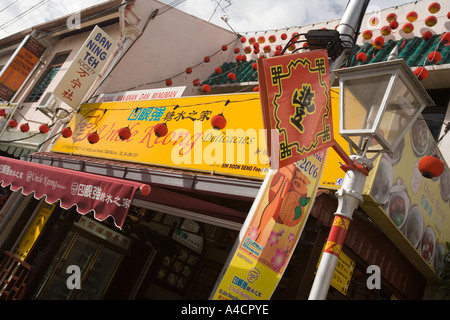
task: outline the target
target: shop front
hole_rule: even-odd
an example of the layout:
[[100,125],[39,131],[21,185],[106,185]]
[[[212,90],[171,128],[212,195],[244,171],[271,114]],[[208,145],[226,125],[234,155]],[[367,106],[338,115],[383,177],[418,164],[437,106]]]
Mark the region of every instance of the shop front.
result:
[[[20,283],[10,283],[1,291],[4,298],[44,299],[209,299],[223,270],[227,264],[247,216],[260,189],[268,166],[263,132],[249,130],[263,128],[258,93],[176,99],[82,105],[79,112],[69,125],[74,135],[68,138],[60,137],[51,151],[24,156],[22,161],[6,159],[2,168],[2,184],[23,198],[20,218],[3,244],[4,254],[3,265],[13,272],[25,271]],[[367,202],[356,214],[344,246],[341,267],[327,299],[421,299],[426,281],[434,280],[433,265],[418,259],[421,247],[416,247],[417,255],[411,255],[385,228],[386,221],[396,221],[388,218],[376,221],[372,208],[384,208],[373,202]],[[318,192],[290,260],[272,295],[272,299],[307,299],[322,250],[327,237],[337,203],[333,193],[339,186],[340,171],[330,149]],[[381,269],[381,289],[372,290],[366,286],[369,265],[379,265]],[[221,113],[227,118],[228,126],[219,130],[210,128],[212,115]],[[170,134],[160,137],[154,136],[157,123],[165,123]],[[123,140],[118,136],[122,127],[131,128],[131,137]],[[98,133],[100,140],[96,143],[89,143],[89,133]],[[431,181],[420,185],[430,190]],[[243,118],[243,114],[255,114],[254,118]],[[29,177],[29,181],[21,183],[20,177]],[[234,159],[227,157],[233,149]],[[419,200],[430,195],[425,192]],[[332,98],[337,100],[337,95],[332,92]]]

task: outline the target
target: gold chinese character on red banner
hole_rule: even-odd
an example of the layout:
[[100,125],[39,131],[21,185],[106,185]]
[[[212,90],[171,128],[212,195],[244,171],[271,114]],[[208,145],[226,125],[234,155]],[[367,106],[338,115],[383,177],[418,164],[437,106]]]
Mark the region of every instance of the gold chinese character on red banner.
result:
[[330,82],[328,56],[324,49],[304,53],[280,56],[259,60],[258,65],[260,92],[263,117],[266,129],[277,129],[279,134],[278,146],[272,146],[272,138],[268,135],[268,146],[270,153],[279,151],[279,168],[298,161],[324,148],[332,146],[334,142],[333,136],[330,91]]

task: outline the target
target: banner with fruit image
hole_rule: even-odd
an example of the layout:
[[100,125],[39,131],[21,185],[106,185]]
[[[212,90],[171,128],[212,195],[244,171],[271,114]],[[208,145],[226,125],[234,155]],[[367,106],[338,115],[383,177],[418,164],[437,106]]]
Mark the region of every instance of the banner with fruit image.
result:
[[213,299],[218,300],[228,299],[235,300],[265,300],[270,299],[279,282],[297,244],[315,198],[326,156],[328,150],[324,149],[308,157],[279,169],[269,171],[249,213],[248,217],[241,231],[240,242],[224,272],[220,282],[214,293]]

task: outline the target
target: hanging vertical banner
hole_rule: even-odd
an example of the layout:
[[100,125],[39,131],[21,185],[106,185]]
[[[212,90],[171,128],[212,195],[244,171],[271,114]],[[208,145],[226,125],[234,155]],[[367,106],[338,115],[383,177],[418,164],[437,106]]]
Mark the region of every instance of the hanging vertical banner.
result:
[[213,300],[269,300],[278,284],[293,253],[301,234],[314,201],[326,156],[328,150],[324,149],[296,163],[292,163],[277,170],[269,170],[250,211],[241,233],[243,232],[239,246],[234,253],[214,293]]
[[37,64],[40,58],[46,49],[46,47],[33,37],[27,35],[10,59],[0,72],[0,98],[6,101],[10,101],[14,95],[20,88]]
[[[313,154],[321,149],[333,146],[333,129],[330,93],[330,80],[327,50],[316,50],[304,53],[280,56],[258,60],[259,84],[263,117],[266,129],[277,129],[279,133],[279,166],[282,167]],[[270,156],[276,150],[269,150]],[[268,140],[268,146],[273,145]]]
[[43,201],[41,206],[38,212],[29,226],[15,250],[15,255],[24,261],[43,229],[50,216],[54,210],[57,203],[50,204]]
[[82,100],[104,66],[114,50],[116,46],[116,42],[99,27],[96,25],[92,32],[79,51],[61,80],[53,92],[56,97],[70,106],[74,109],[78,108]]

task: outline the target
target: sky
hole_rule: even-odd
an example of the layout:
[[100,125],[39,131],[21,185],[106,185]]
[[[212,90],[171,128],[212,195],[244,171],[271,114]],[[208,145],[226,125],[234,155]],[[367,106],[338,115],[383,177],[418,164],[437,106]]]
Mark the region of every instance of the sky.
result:
[[[159,0],[164,4],[174,5],[178,9],[227,29],[240,33],[265,30],[275,30],[289,27],[306,25],[336,19],[342,17],[348,0],[228,0]],[[0,0],[0,39],[35,25],[74,13],[81,9],[105,2],[104,0]],[[371,0],[369,5],[368,12],[374,11],[412,2],[411,0]]]

